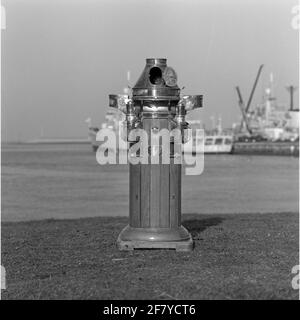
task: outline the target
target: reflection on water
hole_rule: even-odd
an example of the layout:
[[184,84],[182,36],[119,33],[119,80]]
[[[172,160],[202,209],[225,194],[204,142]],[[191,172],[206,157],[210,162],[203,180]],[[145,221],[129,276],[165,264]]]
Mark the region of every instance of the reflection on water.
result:
[[[2,221],[9,221],[51,218],[73,218],[108,215],[113,216],[128,215],[128,167],[124,165],[112,165],[100,166],[96,161],[95,155],[91,150],[90,145],[7,145],[2,146]],[[266,212],[298,212],[298,158],[289,157],[263,156],[211,155],[206,155],[203,174],[199,176],[182,176],[182,213],[237,213]]]

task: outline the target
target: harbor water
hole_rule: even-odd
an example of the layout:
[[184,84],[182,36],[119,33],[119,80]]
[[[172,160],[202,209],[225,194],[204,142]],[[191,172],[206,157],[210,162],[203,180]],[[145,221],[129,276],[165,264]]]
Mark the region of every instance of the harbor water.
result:
[[[9,144],[2,147],[2,221],[23,221],[45,219],[61,219],[80,218],[98,216],[128,216],[128,177],[128,165],[99,165],[90,145],[86,144],[31,144]],[[233,155],[205,155],[204,172],[198,176],[182,176],[182,212],[207,214],[218,213],[235,213],[246,214],[251,213],[298,212],[298,163],[299,159],[294,157]]]

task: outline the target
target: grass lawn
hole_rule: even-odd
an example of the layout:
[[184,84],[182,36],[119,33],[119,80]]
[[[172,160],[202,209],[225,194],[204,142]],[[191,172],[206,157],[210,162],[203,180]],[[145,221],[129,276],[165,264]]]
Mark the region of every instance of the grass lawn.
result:
[[70,220],[45,220],[41,221],[2,223],[2,265],[6,268],[7,280],[7,289],[2,291],[2,299],[298,299],[298,291],[292,289],[291,281],[294,276],[291,272],[292,267],[299,263],[298,213],[293,213],[266,214],[212,215],[191,214],[183,215],[183,225],[191,232],[195,242],[194,252],[185,253],[168,250],[152,250],[125,252],[118,251],[115,244],[118,235],[127,222],[127,218],[117,218],[105,217]]

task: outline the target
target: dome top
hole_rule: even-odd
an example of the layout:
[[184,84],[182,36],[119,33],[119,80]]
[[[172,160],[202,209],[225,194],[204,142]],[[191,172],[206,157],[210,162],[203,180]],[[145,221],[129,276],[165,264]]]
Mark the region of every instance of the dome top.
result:
[[177,84],[177,76],[175,71],[171,68],[167,66],[167,59],[163,58],[146,58],[146,65],[142,73],[137,82],[133,88],[133,98],[143,100],[143,99],[174,100],[179,100],[180,96],[180,90]]

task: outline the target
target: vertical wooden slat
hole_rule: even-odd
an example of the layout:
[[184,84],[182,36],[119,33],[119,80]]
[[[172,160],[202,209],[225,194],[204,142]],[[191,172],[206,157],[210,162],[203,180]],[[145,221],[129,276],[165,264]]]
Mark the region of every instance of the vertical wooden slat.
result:
[[150,227],[150,193],[151,173],[151,167],[150,165],[142,164],[141,167],[141,227]]
[[136,164],[134,165],[130,164],[129,166],[130,176],[129,183],[130,193],[129,191],[130,197],[129,207],[130,213],[130,225],[133,227],[141,227],[140,215],[141,207],[141,193],[140,195],[141,187],[140,183],[141,181],[141,166],[140,164]]
[[170,214],[169,209],[170,211],[169,204],[169,179],[170,174],[169,170],[170,166],[167,164],[162,164],[161,167],[161,172],[160,176],[161,178],[160,199],[160,227],[165,228],[171,227],[170,226]]
[[151,167],[151,176],[150,197],[150,223],[151,227],[160,227],[160,194],[161,190],[160,185],[160,164],[152,164]]
[[171,162],[170,169],[170,227],[176,227],[180,225],[179,217],[181,210],[181,198],[180,200],[181,192],[180,184],[181,182],[181,165],[179,164],[172,164]]
[[[141,227],[150,227],[150,193],[151,173],[151,169],[149,164],[141,164],[141,214],[140,212],[141,220]],[[151,124],[151,120],[145,119],[143,122],[143,129],[147,131],[147,133],[149,132],[149,128]]]
[[182,193],[181,195],[182,187],[181,189],[182,177],[182,165],[180,164],[175,165],[177,166],[178,175],[177,176],[177,204],[178,208],[177,213],[177,225],[180,226],[181,224],[181,199]]

